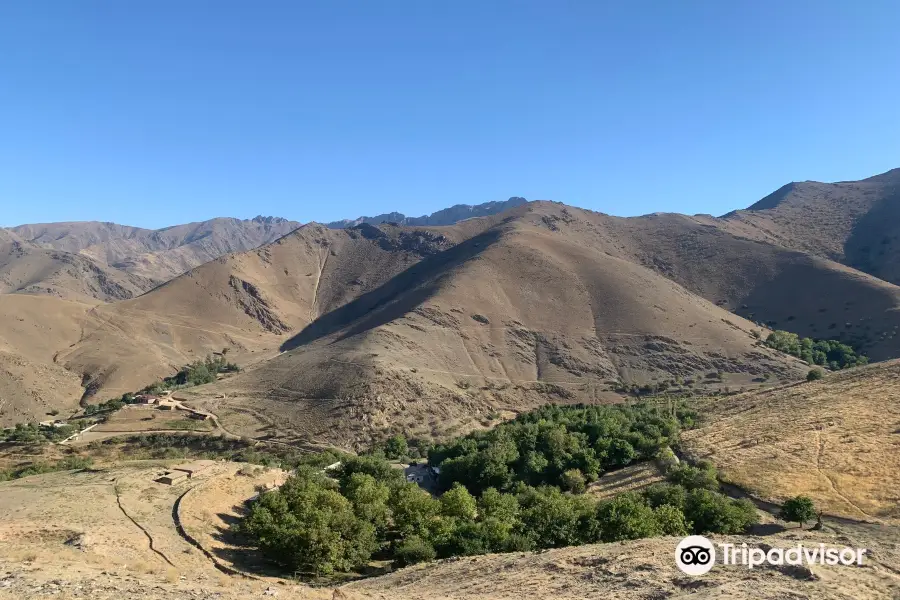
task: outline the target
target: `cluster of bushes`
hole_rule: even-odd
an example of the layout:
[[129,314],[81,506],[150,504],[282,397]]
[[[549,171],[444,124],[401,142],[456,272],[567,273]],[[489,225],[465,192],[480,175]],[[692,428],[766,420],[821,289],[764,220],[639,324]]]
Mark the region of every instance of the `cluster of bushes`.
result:
[[358,569],[374,558],[403,565],[445,557],[499,552],[522,551],[663,535],[683,536],[692,533],[739,533],[758,520],[752,502],[731,500],[719,492],[716,473],[710,464],[695,466],[673,464],[667,469],[670,482],[652,485],[640,493],[630,492],[602,502],[582,493],[587,478],[655,455],[664,443],[675,438],[682,422],[690,422],[692,415],[678,412],[675,417],[660,417],[648,407],[549,407],[524,415],[487,433],[471,434],[432,449],[431,455],[441,466],[442,495],[438,497],[404,479],[401,471],[379,456],[346,457],[338,468],[327,474],[316,468],[302,467],[281,488],[260,494],[238,529],[270,559],[299,574],[317,576]]
[[106,447],[116,447],[119,453],[133,459],[168,459],[177,458],[224,459],[235,462],[242,462],[269,467],[292,469],[303,466],[311,466],[319,469],[342,460],[346,455],[336,451],[327,451],[312,453],[282,445],[258,445],[254,442],[217,436],[199,436],[176,433],[153,433],[146,435],[136,435],[112,438],[91,443],[88,448],[95,451],[101,451]]
[[408,439],[402,434],[394,434],[373,446],[370,454],[377,456],[382,456],[390,460],[409,461],[416,461],[420,459],[427,458],[431,445],[423,440],[414,438]]
[[87,405],[84,409],[84,415],[89,416],[101,415],[105,413],[109,413],[114,412],[122,408],[126,405],[134,402],[134,396],[131,394],[127,394],[120,398],[112,399],[105,402],[93,405]]
[[172,377],[168,377],[147,387],[143,391],[149,393],[158,393],[169,390],[211,383],[215,381],[219,373],[237,372],[241,369],[235,364],[227,361],[224,355],[209,355],[203,360],[198,360],[184,367]]
[[868,358],[858,353],[850,346],[835,340],[814,340],[810,338],[801,338],[796,334],[782,330],[772,332],[766,339],[765,344],[769,347],[797,357],[809,364],[824,366],[832,370],[839,370],[867,364]]
[[68,424],[57,427],[55,426],[42,426],[35,423],[18,423],[12,428],[4,430],[0,430],[0,441],[26,444],[35,443],[39,444],[63,440],[78,431],[78,424]]
[[608,501],[598,501],[589,496],[566,493],[556,486],[533,487],[521,482],[508,493],[489,486],[477,497],[457,482],[437,499],[418,485],[404,481],[401,472],[375,456],[346,459],[332,479],[316,469],[302,467],[279,489],[261,494],[238,529],[269,558],[300,575],[319,576],[358,569],[374,558],[404,565],[440,558],[498,552],[523,551],[600,542],[610,542],[662,535],[680,536],[709,533],[736,534],[758,521],[755,507],[747,500],[735,501],[717,492],[716,472],[709,467],[677,467],[672,470],[672,483],[658,483],[640,492],[623,493]]
[[55,463],[33,463],[29,465],[10,469],[0,470],[0,482],[12,480],[28,476],[59,471],[89,468],[92,464],[92,460],[88,458],[76,456],[69,456]]
[[549,485],[577,493],[605,472],[654,457],[661,448],[675,442],[680,428],[693,423],[694,413],[682,407],[677,408],[674,416],[658,414],[659,407],[645,404],[630,406],[580,406],[564,407],[549,405],[526,414],[486,432],[476,432],[433,447],[429,453],[429,464],[440,467],[440,486],[446,489],[458,482],[477,495],[489,487],[505,492],[518,483],[534,486]]

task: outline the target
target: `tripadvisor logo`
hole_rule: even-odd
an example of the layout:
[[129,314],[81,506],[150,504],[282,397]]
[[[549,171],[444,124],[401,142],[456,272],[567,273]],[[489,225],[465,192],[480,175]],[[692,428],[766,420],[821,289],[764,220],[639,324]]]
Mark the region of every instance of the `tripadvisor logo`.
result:
[[677,545],[675,554],[676,564],[681,571],[689,575],[702,575],[708,572],[715,563],[715,557],[716,553],[712,542],[705,537],[695,535],[686,537]]
[[707,537],[694,535],[682,539],[676,547],[675,554],[676,566],[686,574],[696,576],[708,573],[716,563],[717,552],[721,554],[721,565],[741,565],[751,569],[764,565],[856,565],[861,566],[867,550],[863,549],[828,547],[821,543],[814,546],[805,546],[800,543],[789,548],[759,547],[750,547],[746,544],[720,543],[714,544]]

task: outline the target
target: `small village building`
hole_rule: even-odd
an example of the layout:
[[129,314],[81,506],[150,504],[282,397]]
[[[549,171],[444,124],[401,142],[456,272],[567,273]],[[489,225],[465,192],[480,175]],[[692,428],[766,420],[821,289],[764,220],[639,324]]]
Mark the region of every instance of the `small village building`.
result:
[[215,461],[211,460],[198,460],[190,463],[186,463],[174,466],[171,470],[185,473],[188,478],[193,478],[205,471],[215,464]]
[[188,473],[181,471],[168,471],[154,481],[167,485],[173,485],[176,483],[186,480],[188,477]]

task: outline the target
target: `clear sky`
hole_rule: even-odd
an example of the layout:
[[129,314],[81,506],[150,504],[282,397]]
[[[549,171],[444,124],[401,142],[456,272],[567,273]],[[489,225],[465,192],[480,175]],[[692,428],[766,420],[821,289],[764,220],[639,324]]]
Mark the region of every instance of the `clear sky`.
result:
[[63,220],[99,220],[154,227],[220,216],[279,215],[306,223],[397,210],[415,216],[458,203],[479,203],[513,196],[556,200],[617,215],[663,211],[719,213],[746,206],[791,180],[854,180],[900,166],[900,3],[893,0],[835,1],[452,0],[263,0],[6,0],[0,3],[0,225]]

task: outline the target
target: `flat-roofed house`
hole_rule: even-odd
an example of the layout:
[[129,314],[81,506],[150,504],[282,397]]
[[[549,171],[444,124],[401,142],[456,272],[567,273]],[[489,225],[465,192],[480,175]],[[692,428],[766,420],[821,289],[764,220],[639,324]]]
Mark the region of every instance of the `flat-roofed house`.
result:
[[192,478],[208,469],[216,462],[212,460],[199,460],[174,466],[171,470],[182,472],[186,474],[188,478]]
[[168,485],[173,485],[188,478],[188,473],[181,471],[168,471],[154,481]]

